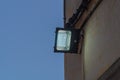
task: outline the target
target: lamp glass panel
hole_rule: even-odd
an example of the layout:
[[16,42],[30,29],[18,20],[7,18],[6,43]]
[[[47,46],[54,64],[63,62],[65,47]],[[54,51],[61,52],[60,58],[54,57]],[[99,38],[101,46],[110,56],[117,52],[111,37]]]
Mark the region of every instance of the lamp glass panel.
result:
[[60,50],[68,51],[70,49],[71,35],[71,31],[65,30],[59,30],[57,36],[57,48],[55,49]]

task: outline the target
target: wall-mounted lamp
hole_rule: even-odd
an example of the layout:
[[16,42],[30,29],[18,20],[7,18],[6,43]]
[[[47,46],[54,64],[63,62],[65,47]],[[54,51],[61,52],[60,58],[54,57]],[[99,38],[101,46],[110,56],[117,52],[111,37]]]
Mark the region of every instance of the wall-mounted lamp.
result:
[[54,48],[54,52],[58,52],[69,53],[77,53],[78,49],[78,45],[80,36],[80,30],[79,29],[67,28],[56,28],[55,44]]

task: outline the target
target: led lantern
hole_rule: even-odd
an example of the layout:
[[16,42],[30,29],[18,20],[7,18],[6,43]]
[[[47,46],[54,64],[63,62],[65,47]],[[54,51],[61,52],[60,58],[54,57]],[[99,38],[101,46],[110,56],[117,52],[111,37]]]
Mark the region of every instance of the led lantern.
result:
[[77,53],[78,49],[79,38],[80,30],[79,29],[67,28],[56,28],[55,44],[54,48],[54,52],[58,52],[71,53]]

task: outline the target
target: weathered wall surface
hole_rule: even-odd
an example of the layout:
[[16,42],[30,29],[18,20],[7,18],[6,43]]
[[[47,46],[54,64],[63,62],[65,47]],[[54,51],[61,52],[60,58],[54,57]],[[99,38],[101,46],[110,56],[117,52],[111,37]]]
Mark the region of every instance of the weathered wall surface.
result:
[[118,57],[120,57],[120,0],[103,0],[103,1],[92,16],[86,25],[85,32],[85,37],[83,53],[84,55],[85,73],[85,80],[97,80],[99,77],[101,75],[109,68]]

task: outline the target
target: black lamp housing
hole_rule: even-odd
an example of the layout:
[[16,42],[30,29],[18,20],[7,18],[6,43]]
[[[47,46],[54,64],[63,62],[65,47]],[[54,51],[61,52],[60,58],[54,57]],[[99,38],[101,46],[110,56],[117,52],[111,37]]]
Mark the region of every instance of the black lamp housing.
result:
[[55,41],[54,52],[58,52],[69,53],[77,53],[78,51],[78,45],[80,37],[80,30],[79,29],[69,28],[56,28],[55,37]]

